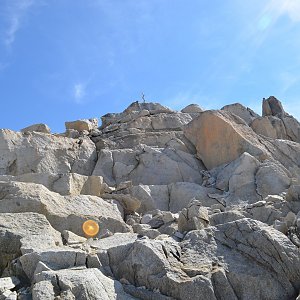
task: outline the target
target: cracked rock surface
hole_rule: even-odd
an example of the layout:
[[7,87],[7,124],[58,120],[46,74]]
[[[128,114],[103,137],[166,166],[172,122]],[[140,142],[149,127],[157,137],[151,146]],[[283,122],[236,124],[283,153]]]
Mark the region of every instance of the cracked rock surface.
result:
[[[177,112],[158,103],[132,103],[123,112],[105,114],[99,123],[97,118],[67,121],[65,133],[53,134],[47,124],[34,124],[17,132],[6,129],[0,130],[0,299],[68,300],[74,299],[125,300],[134,299],[157,300],[211,300],[285,300],[298,299],[300,289],[300,123],[285,111],[280,101],[272,96],[262,102],[262,116],[238,103],[230,104],[219,110],[204,110],[196,104],[191,104]],[[86,235],[82,226],[86,220],[95,220],[100,230],[91,236]]]

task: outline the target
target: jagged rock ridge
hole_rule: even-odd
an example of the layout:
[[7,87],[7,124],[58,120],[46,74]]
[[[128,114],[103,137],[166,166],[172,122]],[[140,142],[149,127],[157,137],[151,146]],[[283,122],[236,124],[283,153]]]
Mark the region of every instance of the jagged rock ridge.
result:
[[[0,299],[201,299],[281,299],[295,299],[300,295],[300,123],[285,111],[279,100],[272,96],[263,100],[262,117],[239,103],[224,106],[221,110],[204,110],[194,103],[177,112],[156,103],[132,103],[124,112],[104,115],[99,128],[97,119],[66,121],[66,133],[52,135],[50,129],[46,124],[35,124],[16,132],[7,129],[0,132]],[[95,238],[85,236],[81,225],[88,219],[96,221],[101,229]]]

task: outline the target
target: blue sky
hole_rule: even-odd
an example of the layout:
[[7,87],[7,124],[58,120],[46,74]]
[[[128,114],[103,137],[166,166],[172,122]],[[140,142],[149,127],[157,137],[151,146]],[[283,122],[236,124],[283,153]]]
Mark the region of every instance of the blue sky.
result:
[[239,102],[261,113],[261,98],[273,95],[282,101],[287,111],[300,119],[300,0],[106,0],[0,0],[0,93],[1,109],[0,128],[20,129],[33,123],[46,122],[54,132],[64,132],[64,122],[81,118],[99,117],[108,112],[120,112],[133,101],[139,100],[142,91],[148,101],[158,102],[178,110],[191,103],[197,103],[205,109],[220,108],[227,104]]

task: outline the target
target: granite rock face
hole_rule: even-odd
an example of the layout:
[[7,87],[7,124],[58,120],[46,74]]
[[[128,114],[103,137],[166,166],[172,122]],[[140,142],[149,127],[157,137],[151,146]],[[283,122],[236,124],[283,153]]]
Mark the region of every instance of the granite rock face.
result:
[[86,175],[91,175],[97,159],[96,147],[92,141],[86,137],[76,140],[59,136],[51,135],[38,132],[16,132],[9,130],[0,130],[0,175],[20,175],[28,173],[34,173],[41,172],[58,174],[71,172]]
[[[35,124],[19,131],[0,130],[0,299],[99,299],[202,300],[263,299],[288,300],[298,298],[300,290],[300,123],[285,111],[280,101],[273,96],[263,100],[262,116],[239,103],[229,104],[218,110],[205,110],[195,103],[176,111],[157,103],[133,103],[121,113],[110,113],[101,117],[102,124],[98,127],[98,118],[84,119],[66,122],[66,133],[52,134],[46,124]],[[94,227],[82,229],[86,220],[97,222],[99,229],[96,233],[88,234]]]
[[268,153],[267,149],[260,143],[259,138],[246,123],[246,122],[236,115],[227,111],[223,111],[204,111],[196,118],[186,126],[184,132],[186,136],[196,147],[198,156],[203,162],[207,169],[211,169],[225,163],[228,163],[239,157],[242,153],[246,152],[260,159],[266,158]]
[[[280,101],[273,96],[272,96],[267,99],[263,99],[262,110],[262,115],[263,117],[260,122],[254,125],[259,132],[267,136],[274,135],[276,136],[273,138],[281,138],[291,140],[300,143],[300,123],[292,116],[285,112],[283,107]],[[267,125],[268,129],[264,130],[263,127],[264,124],[269,123],[267,122],[271,123]]]

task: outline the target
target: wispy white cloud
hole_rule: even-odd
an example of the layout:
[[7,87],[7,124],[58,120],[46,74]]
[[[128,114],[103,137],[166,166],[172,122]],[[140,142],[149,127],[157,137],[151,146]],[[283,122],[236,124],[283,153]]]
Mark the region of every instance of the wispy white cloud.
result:
[[20,30],[23,21],[30,8],[33,6],[35,0],[17,0],[19,1],[14,1],[10,3],[8,8],[7,11],[8,26],[5,32],[4,39],[4,43],[7,48],[10,48],[13,44],[15,40],[17,32]]
[[75,100],[76,103],[82,103],[84,96],[85,98],[86,92],[86,88],[85,84],[81,83],[76,83],[75,85],[74,83],[73,90],[73,96]]
[[[268,33],[276,23],[281,16],[287,15],[292,22],[300,22],[300,0],[269,0],[266,4],[261,12],[258,16],[256,23],[257,24],[256,29],[260,31]],[[263,41],[266,35],[264,35],[262,41]],[[256,35],[255,31],[252,33]]]
[[278,17],[284,14],[287,14],[290,19],[295,22],[300,22],[300,1],[298,0],[271,0],[269,3],[269,10],[273,11],[277,17]]
[[[224,50],[219,52],[216,56],[214,65],[208,75],[206,80],[211,81],[218,77],[220,82],[227,82],[223,89],[224,93],[231,91],[243,75],[251,72],[254,67],[253,63],[256,57],[260,54],[260,50],[268,39],[272,34],[281,17],[286,16],[290,19],[290,23],[284,30],[286,31],[298,22],[300,22],[300,0],[264,0],[266,1],[256,0],[256,4],[238,1],[235,10],[238,15],[242,9],[243,20],[240,21],[240,25],[235,36],[229,41]],[[282,85],[282,90],[287,90],[299,82],[299,78],[290,73],[283,73],[278,75],[278,79]],[[254,10],[250,9],[253,6],[258,8]],[[227,74],[227,78],[223,77],[223,74]],[[296,64],[296,56],[295,61]]]

